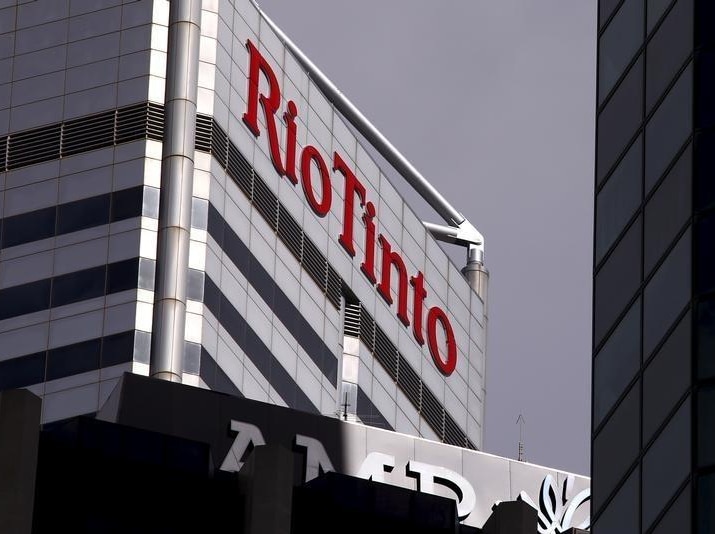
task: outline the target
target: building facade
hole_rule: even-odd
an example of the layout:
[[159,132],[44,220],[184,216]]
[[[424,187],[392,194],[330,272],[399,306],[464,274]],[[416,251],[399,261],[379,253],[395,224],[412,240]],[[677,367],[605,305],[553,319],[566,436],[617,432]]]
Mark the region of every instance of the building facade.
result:
[[[472,448],[481,448],[484,403],[485,305],[357,140],[338,113],[249,1],[210,1],[187,3],[197,10],[186,57],[166,53],[182,45],[169,36],[170,3],[165,0],[9,1],[0,10],[0,139],[2,158],[2,248],[0,259],[0,388],[27,387],[43,398],[44,423],[99,410],[123,371],[150,374],[150,352],[161,353],[158,341],[178,330],[184,359],[175,377],[187,383],[320,414],[342,413],[368,424]],[[162,187],[162,173],[176,174],[174,148],[184,142],[186,171],[178,181],[191,192],[191,202],[177,208],[188,236],[184,247],[168,248],[174,223],[159,210],[172,204],[173,187]],[[194,64],[195,84],[180,100],[166,79],[174,66]],[[171,282],[171,269],[184,258],[189,268]],[[177,122],[176,102],[197,107]],[[194,120],[195,136],[185,133]]]
[[595,533],[715,532],[715,433],[715,368],[713,364],[715,264],[712,249],[714,192],[710,170],[713,165],[713,127],[715,123],[711,95],[713,79],[712,3],[696,0],[658,1],[599,1],[598,77],[594,273],[592,448],[593,512]]

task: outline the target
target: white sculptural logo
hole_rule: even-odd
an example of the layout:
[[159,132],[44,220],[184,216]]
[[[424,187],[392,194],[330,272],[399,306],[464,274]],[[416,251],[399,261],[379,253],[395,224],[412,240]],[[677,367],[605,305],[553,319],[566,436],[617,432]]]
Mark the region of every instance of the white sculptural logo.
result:
[[517,499],[523,501],[537,510],[539,534],[560,534],[571,528],[590,529],[590,515],[577,525],[573,524],[575,512],[579,507],[590,500],[590,489],[584,489],[570,499],[568,495],[572,492],[575,480],[573,475],[569,475],[564,482],[560,497],[553,477],[549,474],[543,480],[539,493],[539,505],[537,506],[525,491],[521,491]]

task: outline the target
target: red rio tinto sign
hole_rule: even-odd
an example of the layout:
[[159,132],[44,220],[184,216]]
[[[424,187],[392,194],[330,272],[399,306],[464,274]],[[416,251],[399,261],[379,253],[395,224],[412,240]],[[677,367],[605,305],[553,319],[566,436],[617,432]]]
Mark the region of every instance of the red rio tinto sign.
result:
[[[457,359],[457,348],[453,329],[445,311],[437,306],[428,309],[426,323],[427,337],[425,341],[423,320],[426,292],[423,273],[419,271],[413,276],[409,276],[404,261],[385,236],[377,233],[375,205],[367,197],[366,188],[338,152],[334,152],[332,159],[332,173],[338,173],[344,177],[343,214],[342,231],[338,238],[340,244],[351,257],[355,257],[353,218],[356,198],[363,211],[361,218],[364,224],[364,244],[365,256],[360,266],[362,272],[372,285],[377,284],[377,291],[388,304],[392,304],[391,277],[394,270],[398,277],[397,306],[396,315],[407,328],[411,325],[408,315],[408,280],[413,290],[412,307],[413,316],[412,329],[415,340],[422,346],[426,341],[435,364],[443,375],[448,376],[454,371]],[[261,134],[258,119],[259,102],[264,114],[272,163],[278,174],[297,186],[300,181],[307,202],[315,214],[322,218],[329,213],[333,200],[331,171],[323,156],[315,146],[307,145],[298,154],[296,118],[299,112],[293,100],[288,102],[282,117],[286,124],[285,161],[281,157],[281,148],[276,120],[281,102],[281,91],[276,75],[266,59],[252,42],[248,40],[249,61],[248,98],[247,109],[242,119],[256,138]],[[381,275],[379,283],[375,275],[376,245],[378,241],[381,249]],[[267,82],[268,94],[263,94],[259,88],[261,74]],[[444,333],[443,344],[438,335],[438,325]]]

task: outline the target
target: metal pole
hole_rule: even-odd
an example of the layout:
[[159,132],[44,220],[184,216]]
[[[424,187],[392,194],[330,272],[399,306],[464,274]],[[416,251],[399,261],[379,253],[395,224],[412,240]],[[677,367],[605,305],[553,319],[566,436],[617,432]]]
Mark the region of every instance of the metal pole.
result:
[[181,383],[183,364],[186,303],[194,163],[194,143],[196,120],[201,8],[203,0],[171,0],[170,5],[165,102],[165,122],[162,153],[160,207],[158,226],[157,262],[151,348],[150,376]]

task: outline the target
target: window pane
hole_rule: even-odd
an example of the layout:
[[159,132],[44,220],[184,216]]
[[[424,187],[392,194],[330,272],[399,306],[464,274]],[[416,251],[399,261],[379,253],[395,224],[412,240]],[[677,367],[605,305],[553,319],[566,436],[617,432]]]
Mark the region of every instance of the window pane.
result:
[[697,321],[697,337],[698,377],[701,379],[709,378],[715,376],[715,300],[709,300],[700,303],[698,306]]
[[49,351],[47,363],[47,373],[46,380],[53,380],[97,369],[99,365],[101,343],[101,339],[94,339],[88,341],[58,348]]
[[653,27],[658,21],[663,14],[666,8],[671,4],[672,0],[647,0],[647,29],[649,33]]
[[643,39],[643,0],[626,0],[623,4],[604,32],[599,42],[599,105],[605,97],[611,90],[642,43]]
[[44,380],[46,359],[46,352],[39,353],[23,356],[0,362],[0,390],[19,388],[42,382]]
[[57,234],[64,234],[77,231],[88,228],[109,223],[110,194],[106,194],[99,196],[60,205],[58,211]]
[[694,177],[694,186],[695,192],[693,200],[694,205],[699,211],[709,207],[715,203],[715,182],[712,178],[715,173],[715,160],[712,156],[715,151],[715,133],[711,132],[700,132],[696,135],[694,143],[693,173]]
[[646,53],[646,110],[650,110],[652,106],[672,80],[675,74],[689,56],[693,46],[693,0],[678,0],[648,45]]
[[6,218],[3,223],[2,248],[6,248],[55,236],[56,207],[52,207],[34,211]]
[[83,300],[94,298],[105,294],[105,285],[106,267],[100,266],[55,277],[53,281],[52,290],[52,306],[56,307],[65,305]]
[[638,525],[639,489],[639,470],[635,469],[625,483],[620,489],[614,498],[596,521],[593,528],[594,534],[635,534],[640,532]]
[[643,461],[642,495],[643,513],[643,530],[647,529],[656,517],[663,509],[666,503],[673,495],[690,471],[691,455],[691,411],[690,396],[673,417],[645,455]]
[[601,0],[598,2],[599,6],[599,27],[602,27],[604,23],[612,13],[615,8],[619,3],[620,0]]
[[648,356],[664,335],[690,298],[691,290],[691,237],[689,228],[668,256],[648,284],[644,293],[644,315],[643,332],[644,356]]
[[640,367],[640,321],[641,317],[640,308],[640,299],[634,304],[595,358],[593,387],[594,391],[594,427],[598,426],[604,416],[621,394]]
[[668,174],[647,204],[645,210],[644,249],[644,272],[649,273],[654,265],[673,240],[691,213],[691,163],[692,151],[689,146]]
[[687,485],[665,515],[657,525],[652,534],[671,534],[675,532],[682,532],[687,533],[691,531],[691,486]]
[[598,273],[595,280],[594,313],[594,341],[597,346],[607,330],[608,330],[629,301],[640,284],[641,264],[641,219],[639,218],[631,227],[612,253]]
[[598,195],[596,203],[596,241],[595,245],[596,263],[600,260],[627,223],[641,202],[642,190],[642,138],[638,137]]
[[645,177],[646,189],[650,189],[662,174],[692,130],[692,63],[683,73],[678,81],[668,94],[646,126],[646,160]]
[[[715,124],[715,104],[711,95],[715,92],[715,52],[712,50],[698,50],[696,54],[695,65],[695,127],[698,129],[712,128]],[[710,29],[707,30],[712,33]]]
[[593,505],[594,509],[598,510],[638,455],[640,444],[639,440],[640,386],[638,382],[630,391],[593,441],[593,471],[592,475]]
[[689,385],[691,376],[691,317],[689,312],[680,322],[645,370],[643,382],[643,389],[644,405],[649,408],[643,412],[643,441],[649,440],[653,433],[683,394]]
[[697,292],[702,293],[715,289],[715,247],[713,247],[713,241],[715,238],[715,214],[711,214],[698,222],[696,227],[697,235],[696,249],[695,253],[697,265]]
[[597,170],[598,182],[600,183],[621,153],[640,125],[642,120],[643,82],[643,62],[642,57],[630,71],[598,117],[597,148]]
[[715,419],[715,387],[710,387],[700,391],[698,397],[698,465],[701,467],[715,465],[715,424],[712,423]]

